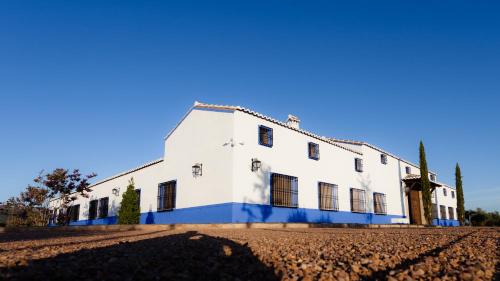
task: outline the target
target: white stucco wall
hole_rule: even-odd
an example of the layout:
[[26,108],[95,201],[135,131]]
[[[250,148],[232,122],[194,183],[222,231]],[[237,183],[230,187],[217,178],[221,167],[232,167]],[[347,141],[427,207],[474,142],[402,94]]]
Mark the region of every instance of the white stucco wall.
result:
[[[452,187],[444,184],[443,183],[441,187],[437,187],[433,195],[432,202],[438,205],[438,216],[441,220],[442,219],[441,214],[439,210],[439,206],[442,205],[446,206],[446,218],[450,220],[450,214],[448,208],[448,207],[452,207],[453,209],[454,220],[457,220],[457,215],[456,211],[457,205],[457,201],[456,196],[457,196],[455,188]],[[443,189],[447,189],[447,194],[445,197],[444,194]],[[452,194],[452,191],[456,194],[453,198]]]
[[[338,185],[339,211],[350,212],[350,188],[365,189],[367,202],[366,207],[367,212],[373,212],[373,192],[379,192],[386,195],[387,211],[389,215],[408,216],[407,196],[403,192],[401,181],[406,175],[405,167],[410,165],[412,174],[420,174],[420,167],[387,153],[388,164],[381,164],[380,155],[385,152],[366,144],[333,145],[324,141],[290,129],[270,121],[241,111],[192,109],[165,139],[165,150],[163,161],[155,164],[94,186],[89,198],[80,197],[72,204],[80,204],[80,220],[87,219],[89,201],[109,196],[109,216],[116,215],[121,199],[130,178],[134,178],[136,189],[141,189],[141,212],[157,211],[158,184],[173,180],[177,181],[176,198],[176,209],[230,203],[270,204],[270,173],[277,173],[298,177],[298,203],[300,208],[318,209],[318,182],[324,182]],[[258,141],[258,130],[259,124],[273,129],[273,147],[261,146]],[[442,190],[437,189],[438,204],[453,207],[456,211],[456,198],[451,198],[451,190],[448,186],[448,196],[444,197]],[[319,143],[320,160],[308,159],[308,142]],[[203,176],[197,177],[192,176],[192,166],[197,163],[203,164]],[[251,158],[258,158],[263,164],[258,172],[251,172]],[[355,158],[361,158],[363,162],[363,172],[355,171]],[[119,197],[112,194],[112,188],[120,188]],[[396,222],[409,223],[407,218]],[[58,202],[54,200],[51,206],[56,206]]]
[[[122,194],[126,191],[130,178],[134,178],[135,189],[141,189],[141,212],[148,212],[150,207],[156,206],[156,199],[157,187],[164,169],[164,161],[158,163],[136,171],[96,185],[91,188],[88,199],[78,194],[76,194],[78,198],[69,205],[80,205],[80,210],[79,219],[81,220],[88,219],[89,203],[92,200],[100,199],[105,197],[109,197],[108,216],[116,216],[121,203]],[[53,208],[59,208],[60,204],[59,200],[54,200],[49,204]],[[113,195],[112,190],[117,187],[120,191],[118,196]]]
[[[367,150],[364,156],[289,129],[279,125],[242,112],[235,112],[235,138],[246,144],[235,149],[234,192],[233,201],[244,203],[269,204],[270,182],[270,173],[278,173],[298,177],[299,185],[299,207],[305,208],[318,209],[318,182],[325,182],[339,185],[339,211],[350,211],[350,188],[357,188],[366,190],[367,200],[367,212],[373,212],[372,192],[386,193],[388,214],[402,215],[401,197],[397,161],[390,157],[388,165],[381,165],[380,160],[380,153],[371,149]],[[258,144],[258,125],[263,125],[273,129],[273,147],[269,148]],[[320,149],[320,159],[316,161],[308,158],[307,142],[319,143]],[[251,158],[258,158],[262,163],[262,168],[257,172],[251,172]],[[361,158],[364,162],[364,172],[355,172],[354,158]]]
[[[220,112],[201,110],[192,110],[180,124],[168,137],[165,142],[165,173],[163,177],[166,181],[177,180],[177,193],[176,208],[183,208],[231,202],[232,198],[233,160],[233,151],[238,148],[231,146],[230,141],[233,137],[233,120],[234,116],[232,112]],[[192,177],[192,166],[197,163],[201,163],[203,176],[199,177]]]
[[[385,154],[382,152],[369,146],[363,145],[364,170],[363,175],[367,192],[371,197],[373,192],[377,192],[386,194],[387,210],[387,214],[392,214],[403,215],[403,210],[402,199],[404,195],[404,190],[401,185],[399,170],[400,170],[400,164],[398,159],[386,154],[387,158],[387,164],[382,164],[381,159],[381,154]],[[369,211],[373,213],[373,203],[371,203]],[[406,165],[405,163],[401,163],[401,165]],[[404,174],[400,174],[403,178]]]

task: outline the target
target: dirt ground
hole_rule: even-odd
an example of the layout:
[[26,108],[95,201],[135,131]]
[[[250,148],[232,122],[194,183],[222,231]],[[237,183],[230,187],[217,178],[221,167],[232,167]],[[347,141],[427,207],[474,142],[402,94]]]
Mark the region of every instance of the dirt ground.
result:
[[0,280],[374,280],[410,280],[415,279],[438,280],[499,280],[500,228],[424,228],[420,229],[248,229],[166,230],[100,231],[37,231],[0,234]]

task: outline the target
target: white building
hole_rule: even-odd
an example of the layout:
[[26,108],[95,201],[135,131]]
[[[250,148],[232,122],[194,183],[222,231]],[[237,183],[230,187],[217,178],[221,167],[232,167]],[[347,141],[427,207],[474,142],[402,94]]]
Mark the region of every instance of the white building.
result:
[[[225,106],[204,104],[196,102],[175,128],[165,138],[165,150],[163,158],[93,184],[89,198],[78,196],[72,203],[72,225],[107,224],[115,223],[122,195],[130,179],[134,179],[137,190],[140,194],[141,224],[291,222],[326,223],[365,223],[369,224],[424,223],[421,199],[419,167],[412,163],[367,143],[341,140],[319,136],[301,129],[299,119],[291,114],[285,123],[238,106]],[[431,173],[431,184],[435,188],[433,200],[438,206],[444,206],[434,223],[444,225],[456,225],[456,198],[452,196],[453,189],[436,181],[436,175]],[[50,207],[57,209],[60,201],[53,200]],[[442,189],[448,190],[445,197]]]

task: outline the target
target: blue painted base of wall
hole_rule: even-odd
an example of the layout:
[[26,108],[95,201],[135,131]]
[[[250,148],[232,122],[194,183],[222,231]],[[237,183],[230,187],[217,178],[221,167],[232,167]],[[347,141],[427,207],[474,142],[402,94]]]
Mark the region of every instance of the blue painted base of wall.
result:
[[[236,223],[341,223],[364,224],[393,224],[396,220],[404,217],[396,215],[378,215],[371,213],[354,213],[342,211],[337,212],[331,211],[324,211],[316,209],[296,208],[287,208],[275,207],[268,205],[264,205],[240,203],[225,203],[213,205],[179,209],[171,211],[142,213],[140,219],[140,224],[213,224]],[[70,223],[70,225],[108,225],[117,223],[117,217],[108,217],[108,218],[92,220],[83,220]],[[458,221],[450,220],[435,220],[434,225],[451,226],[458,226]]]
[[454,220],[440,219],[434,219],[433,221],[433,225],[438,226],[454,226],[452,227],[460,226],[460,224],[458,220]]
[[404,217],[396,215],[378,215],[371,213],[356,213],[341,211],[324,211],[317,209],[295,208],[284,208],[267,205],[233,203],[232,207],[234,223],[285,223],[344,223],[367,224],[391,224],[393,219],[399,219]]
[[74,222],[70,222],[70,225],[73,226],[94,225],[108,225],[117,224],[118,220],[117,216],[113,216],[111,217],[103,218],[91,220],[82,220]]

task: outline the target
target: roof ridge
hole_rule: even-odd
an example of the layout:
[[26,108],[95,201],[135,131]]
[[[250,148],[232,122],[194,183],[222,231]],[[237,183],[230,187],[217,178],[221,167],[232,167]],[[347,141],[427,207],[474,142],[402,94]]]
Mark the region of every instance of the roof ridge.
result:
[[308,131],[290,126],[284,122],[280,121],[276,119],[244,107],[238,106],[225,105],[209,104],[203,103],[196,101],[194,104],[193,108],[203,108],[224,109],[237,110],[263,119],[269,121],[287,128],[309,136],[323,141],[348,151],[361,155],[363,155],[363,153],[338,144],[327,137],[318,135]]
[[[112,180],[126,175],[137,171],[151,166],[159,163],[164,161],[163,157],[158,159],[154,160],[132,169],[124,171],[124,172],[105,178],[90,185],[89,184],[89,188],[91,188],[101,184]],[[52,201],[50,202],[60,199],[60,197],[56,197],[58,198],[53,198],[48,201]],[[78,192],[75,191],[69,194],[72,195]]]
[[134,172],[145,168],[159,163],[165,160],[163,158],[159,158],[159,159],[154,160],[146,163],[140,166],[125,171],[106,178],[105,178],[90,185],[89,188],[92,187],[96,186],[103,183],[117,178]]

